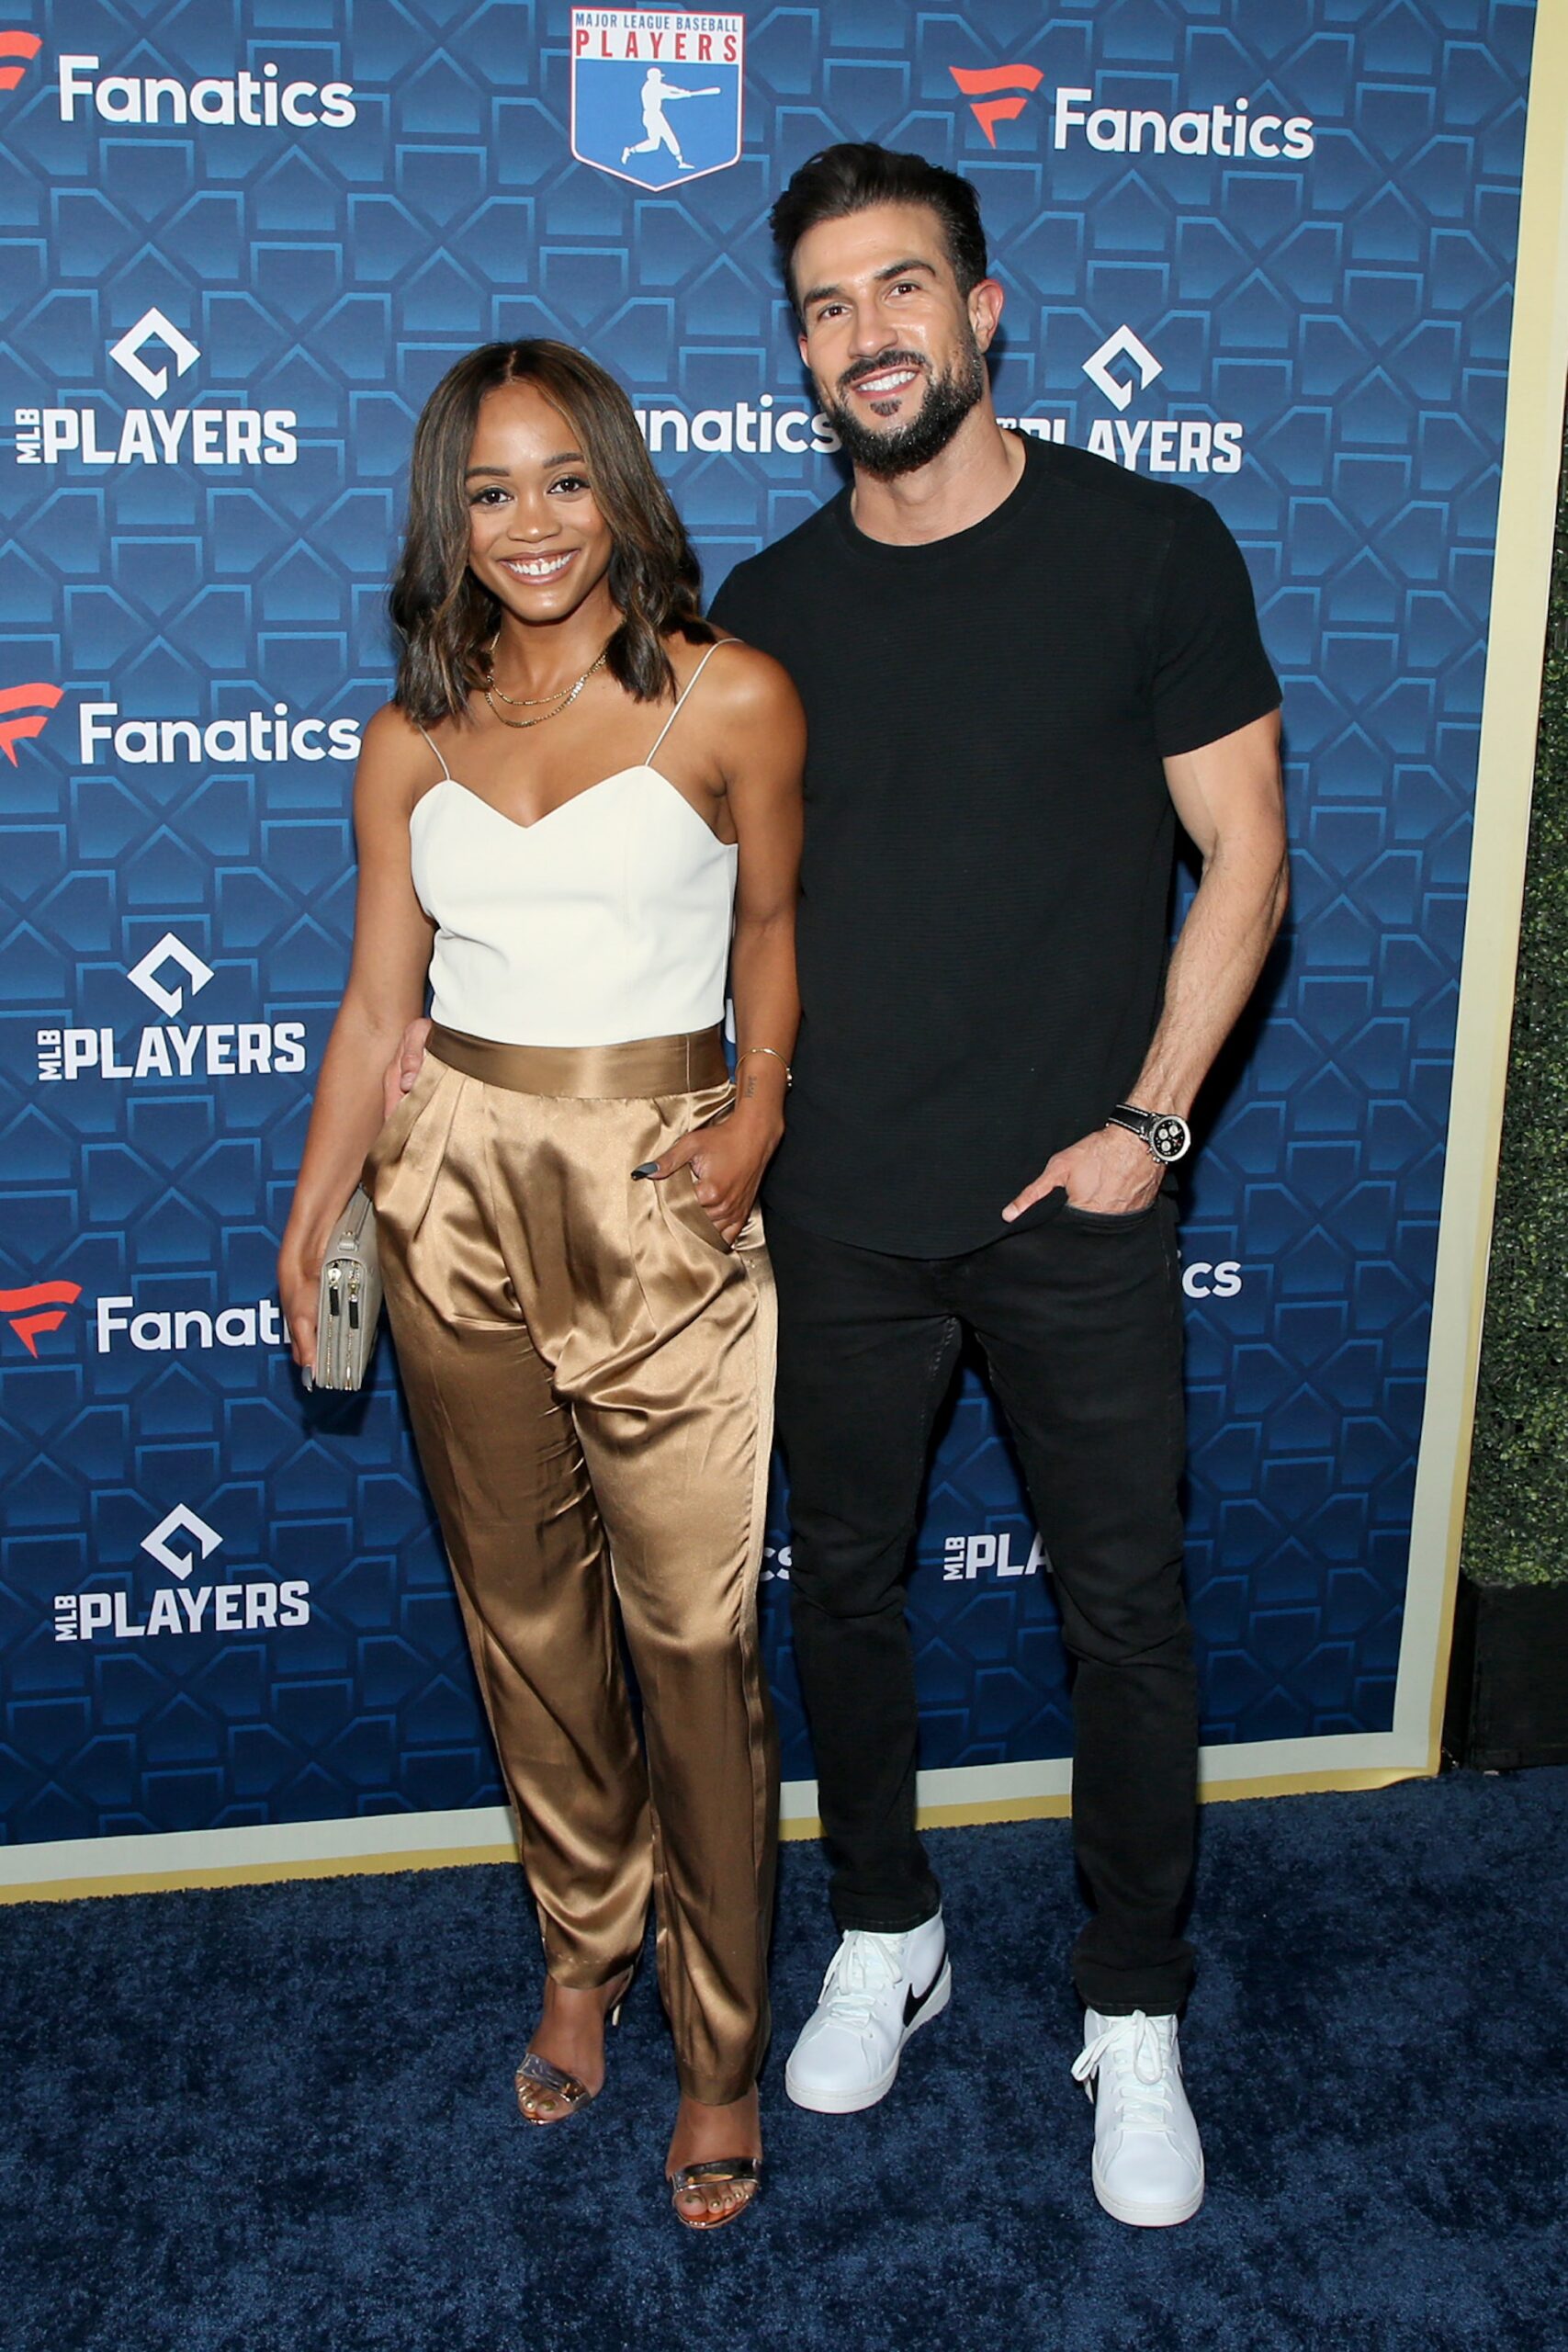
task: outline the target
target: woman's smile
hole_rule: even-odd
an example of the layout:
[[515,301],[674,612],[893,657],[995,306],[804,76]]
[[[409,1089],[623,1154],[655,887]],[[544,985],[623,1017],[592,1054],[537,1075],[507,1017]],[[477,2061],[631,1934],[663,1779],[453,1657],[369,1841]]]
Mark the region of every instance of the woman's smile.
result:
[[559,578],[575,559],[580,550],[573,548],[547,556],[502,556],[496,559],[502,567],[518,579],[532,583],[550,582]]

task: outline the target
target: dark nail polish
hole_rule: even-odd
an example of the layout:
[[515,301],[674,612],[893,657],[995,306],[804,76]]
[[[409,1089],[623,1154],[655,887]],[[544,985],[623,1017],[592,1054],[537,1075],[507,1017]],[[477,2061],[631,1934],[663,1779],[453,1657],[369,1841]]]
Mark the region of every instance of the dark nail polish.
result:
[[649,1178],[657,1174],[659,1161],[651,1160],[634,1168],[632,1174],[634,1178]]

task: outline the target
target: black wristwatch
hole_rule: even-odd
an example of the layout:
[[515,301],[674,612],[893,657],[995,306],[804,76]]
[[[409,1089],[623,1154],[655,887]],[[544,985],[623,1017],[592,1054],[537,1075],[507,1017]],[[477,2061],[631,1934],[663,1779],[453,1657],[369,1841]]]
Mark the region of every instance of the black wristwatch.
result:
[[1175,1113],[1154,1113],[1128,1103],[1118,1103],[1110,1114],[1106,1124],[1119,1126],[1140,1139],[1159,1164],[1168,1165],[1183,1158],[1190,1148],[1191,1132],[1188,1123]]

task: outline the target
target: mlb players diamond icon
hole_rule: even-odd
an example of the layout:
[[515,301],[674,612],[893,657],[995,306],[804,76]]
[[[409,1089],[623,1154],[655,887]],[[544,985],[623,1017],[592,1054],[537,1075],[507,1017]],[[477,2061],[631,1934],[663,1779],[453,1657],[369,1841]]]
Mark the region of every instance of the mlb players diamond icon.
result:
[[175,374],[183,377],[200,356],[199,349],[155,306],[141,315],[109,348],[109,355],[152,401],[161,400],[169,383],[168,367],[151,368],[141,355],[149,344],[160,342],[174,355]]
[[1084,364],[1082,371],[1118,411],[1125,411],[1134,395],[1133,382],[1111,374],[1111,363],[1124,357],[1137,368],[1140,390],[1146,389],[1164,371],[1162,363],[1125,323],[1104,341]]
[[[141,1541],[141,1547],[171,1574],[181,1580],[187,1578],[198,1559],[205,1560],[224,1540],[188,1507],[182,1504],[173,1508]],[[199,1553],[175,1550],[170,1539],[179,1534],[192,1537],[199,1547]]]
[[571,152],[578,160],[654,193],[736,164],[741,154],[745,22],[740,14],[579,7],[572,9]]
[[173,933],[167,933],[128,972],[127,978],[152,1002],[171,1019],[184,1008],[185,992],[179,986],[169,987],[158,976],[171,963],[183,970],[190,983],[190,994],[193,998],[215,977],[212,969]]

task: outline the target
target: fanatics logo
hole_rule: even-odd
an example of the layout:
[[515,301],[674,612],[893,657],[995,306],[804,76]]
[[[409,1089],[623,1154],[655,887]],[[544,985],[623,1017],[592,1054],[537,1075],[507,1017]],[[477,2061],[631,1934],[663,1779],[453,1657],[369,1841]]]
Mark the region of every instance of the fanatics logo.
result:
[[96,1309],[96,1343],[98,1353],[109,1353],[123,1338],[136,1352],[187,1352],[193,1350],[269,1348],[288,1344],[289,1333],[275,1300],[265,1297],[248,1305],[231,1304],[215,1312],[207,1307],[181,1306],[137,1310],[134,1295],[100,1295]]
[[[94,1321],[96,1352],[107,1355],[123,1340],[140,1353],[281,1347],[288,1344],[288,1329],[276,1300],[269,1298],[219,1308],[187,1306],[136,1311],[133,1295],[102,1295],[96,1301]],[[60,1279],[0,1291],[0,1315],[32,1358],[39,1361],[38,1336],[59,1329],[82,1295],[82,1285]]]
[[[952,67],[948,70],[960,91],[974,101],[970,108],[991,147],[997,146],[996,123],[1015,118],[1024,111],[1028,95],[1035,92],[1043,77],[1039,68],[1021,64],[978,70]],[[1008,92],[1026,94],[1014,96],[990,95]]]
[[36,58],[42,44],[39,37],[22,31],[8,30],[0,33],[0,90],[10,91],[17,87],[29,63]]
[[1185,1295],[1192,1300],[1228,1299],[1239,1295],[1244,1287],[1244,1268],[1238,1261],[1195,1261],[1185,1263],[1182,1272],[1182,1284]]
[[0,1316],[5,1317],[31,1357],[38,1360],[37,1335],[58,1329],[65,1320],[65,1310],[81,1297],[81,1286],[65,1280],[0,1291]]
[[149,77],[97,73],[102,59],[95,53],[61,53],[58,59],[58,102],[61,121],[73,123],[92,114],[114,127],[193,124],[210,128],[240,125],[284,130],[347,128],[357,119],[354,86],[343,82],[284,81],[276,62],[264,62],[259,74],[242,69],[231,77],[208,76],[190,84],[168,75]]
[[109,765],[168,765],[178,761],[212,765],[244,766],[295,760],[313,763],[326,759],[354,761],[360,752],[360,724],[350,717],[327,720],[294,717],[288,703],[278,701],[268,711],[254,708],[202,724],[189,718],[122,718],[117,702],[84,702],[78,708],[78,757],[85,770]]
[[741,154],[745,19],[740,14],[575,6],[571,21],[571,152],[578,160],[654,193],[736,164]]
[[[1081,143],[1100,153],[1223,157],[1232,161],[1303,161],[1315,151],[1314,123],[1310,117],[1252,112],[1252,101],[1243,95],[1233,101],[1168,114],[1156,107],[1096,107],[1094,87],[1062,85],[1050,95],[1051,144],[1059,152]],[[989,145],[997,146],[996,125],[1020,116],[1044,77],[1039,69],[1023,63],[987,69],[948,67]]]
[[829,453],[840,447],[839,437],[821,411],[814,413],[802,403],[777,407],[773,394],[763,392],[754,403],[740,400],[728,408],[705,408],[694,412],[669,403],[633,412],[649,450],[657,455],[668,448],[682,456],[690,449],[706,453],[805,456]]
[[1089,147],[1100,153],[1221,156],[1229,160],[1302,161],[1314,153],[1315,143],[1314,119],[1305,116],[1252,115],[1247,96],[1237,97],[1230,107],[1221,103],[1168,115],[1156,108],[1093,107],[1094,88],[1062,86],[1055,94],[1053,143],[1057,150],[1066,149],[1080,131]]
[[49,682],[31,682],[0,691],[0,751],[15,768],[17,764],[17,742],[37,737],[48,724],[49,718],[62,698],[64,689]]

